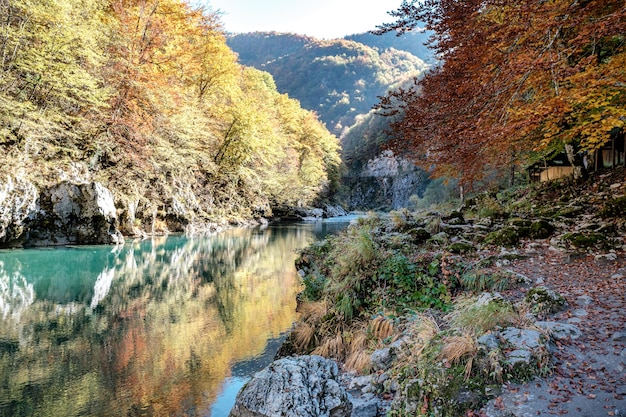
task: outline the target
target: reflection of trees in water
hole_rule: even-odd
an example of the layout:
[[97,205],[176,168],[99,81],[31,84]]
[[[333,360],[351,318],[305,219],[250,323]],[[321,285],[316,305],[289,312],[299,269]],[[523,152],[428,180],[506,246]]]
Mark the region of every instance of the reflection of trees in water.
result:
[[[58,283],[53,279],[38,275],[32,280],[37,298],[21,315],[23,343],[0,353],[0,415],[129,415],[146,413],[156,415],[200,415],[216,395],[221,382],[230,372],[231,363],[263,353],[266,339],[277,336],[290,327],[295,318],[295,296],[299,288],[293,265],[296,250],[309,244],[310,234],[271,228],[264,232],[239,229],[208,238],[180,238],[156,239],[128,244],[118,251],[99,253],[100,268],[96,268],[96,254],[87,260],[86,251],[75,253],[91,274],[81,272],[85,282]],[[7,326],[0,327],[0,341],[8,337]]]

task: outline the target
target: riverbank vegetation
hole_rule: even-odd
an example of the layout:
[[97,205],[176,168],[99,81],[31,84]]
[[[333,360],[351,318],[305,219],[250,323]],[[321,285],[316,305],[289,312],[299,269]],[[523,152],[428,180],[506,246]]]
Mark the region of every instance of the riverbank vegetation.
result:
[[340,360],[346,369],[372,375],[379,395],[394,398],[390,415],[458,416],[480,408],[488,399],[496,397],[503,381],[524,381],[536,375],[551,373],[550,347],[578,331],[568,323],[543,324],[566,306],[565,299],[533,278],[514,273],[507,267],[513,262],[544,250],[566,256],[589,253],[609,262],[624,254],[626,223],[614,208],[622,206],[626,185],[623,167],[607,173],[597,174],[582,183],[570,179],[500,192],[488,192],[474,195],[458,210],[396,210],[385,216],[370,213],[341,233],[311,246],[301,254],[296,266],[303,277],[304,289],[300,297],[301,318],[290,337],[291,348],[298,353],[318,354]]
[[197,221],[246,219],[271,215],[272,207],[306,205],[331,192],[337,186],[339,161],[337,138],[329,133],[314,114],[301,108],[298,101],[278,92],[270,74],[240,65],[234,53],[228,48],[218,15],[210,10],[197,10],[182,0],[89,0],[78,2],[17,0],[0,2],[0,150],[3,154],[0,174],[20,176],[41,186],[68,178],[76,181],[95,180],[103,183],[115,193],[117,207],[141,223],[143,216],[153,224],[155,216],[163,222],[192,217]]

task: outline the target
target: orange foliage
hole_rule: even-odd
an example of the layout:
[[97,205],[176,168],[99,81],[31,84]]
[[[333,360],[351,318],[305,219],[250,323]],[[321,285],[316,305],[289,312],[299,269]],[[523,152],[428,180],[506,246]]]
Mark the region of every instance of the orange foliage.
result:
[[624,65],[626,58],[626,13],[623,1],[612,0],[575,2],[567,0],[546,1],[472,0],[461,2],[454,0],[428,0],[419,3],[405,0],[400,9],[393,13],[399,21],[381,27],[381,31],[409,30],[422,21],[436,33],[431,44],[442,60],[442,64],[408,90],[401,90],[390,94],[382,100],[380,108],[403,112],[404,118],[393,126],[397,137],[395,148],[411,152],[427,168],[435,167],[435,173],[452,175],[468,181],[481,177],[486,168],[525,163],[532,152],[548,153],[570,142],[582,150],[594,151],[608,141],[611,128],[623,127],[626,119],[626,99]]
[[164,127],[168,116],[177,111],[189,93],[204,75],[203,66],[211,50],[207,49],[207,40],[217,33],[221,36],[215,15],[205,15],[199,10],[193,10],[184,2],[177,0],[113,0],[111,4],[111,10],[117,21],[116,34],[110,45],[110,60],[107,72],[107,82],[116,94],[111,101],[112,110],[108,130],[117,141],[139,153],[145,153],[150,136]]

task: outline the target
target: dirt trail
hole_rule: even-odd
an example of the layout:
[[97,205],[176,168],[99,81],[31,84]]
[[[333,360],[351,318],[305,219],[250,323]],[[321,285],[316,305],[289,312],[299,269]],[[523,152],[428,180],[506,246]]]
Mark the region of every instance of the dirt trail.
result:
[[568,322],[579,327],[583,335],[575,339],[567,339],[556,345],[553,354],[554,371],[551,376],[524,384],[511,384],[506,386],[501,395],[486,406],[483,413],[491,417],[568,415],[585,417],[626,416],[626,254],[619,252],[616,260],[599,259],[591,255],[572,256],[543,248],[524,259],[515,261],[510,265],[510,269],[559,292],[568,302],[568,308],[547,320]]

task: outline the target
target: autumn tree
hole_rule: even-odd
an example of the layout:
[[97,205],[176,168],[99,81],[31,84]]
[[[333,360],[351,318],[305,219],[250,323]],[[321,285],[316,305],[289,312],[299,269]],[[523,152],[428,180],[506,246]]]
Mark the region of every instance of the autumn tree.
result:
[[70,2],[62,0],[2,0],[0,4],[0,87],[0,143],[19,141],[29,138],[60,139],[52,141],[56,147],[71,147],[72,143],[81,142],[94,128],[99,112],[105,108],[108,92],[99,79],[99,69],[105,58],[103,46],[107,32],[104,16],[104,2],[100,0],[85,0],[78,2]]
[[313,114],[301,108],[298,102],[279,93],[270,74],[240,65],[235,54],[229,49],[217,13],[193,7],[184,0],[0,0],[0,151],[6,155],[0,167],[2,176],[20,171],[39,184],[58,181],[59,176],[101,181],[114,192],[117,205],[128,208],[120,218],[129,231],[142,224],[154,229],[156,217],[167,218],[179,229],[190,217],[199,222],[269,216],[276,205],[309,204],[328,190],[339,164],[337,138],[329,133]]
[[551,1],[470,0],[461,2],[454,0],[426,0],[422,2],[405,0],[399,9],[391,13],[399,20],[381,27],[380,32],[410,30],[423,22],[435,33],[429,42],[443,63],[412,87],[388,95],[381,103],[381,108],[403,114],[402,120],[394,124],[398,148],[411,151],[423,165],[441,175],[450,174],[470,181],[481,177],[487,168],[518,165],[571,144],[580,151],[594,152],[608,140],[611,129],[623,127],[626,119],[626,100],[624,67],[626,56],[626,9],[623,1],[612,0],[592,1],[555,0]]

